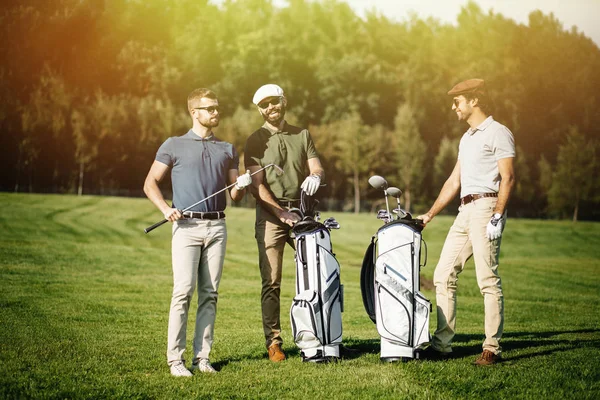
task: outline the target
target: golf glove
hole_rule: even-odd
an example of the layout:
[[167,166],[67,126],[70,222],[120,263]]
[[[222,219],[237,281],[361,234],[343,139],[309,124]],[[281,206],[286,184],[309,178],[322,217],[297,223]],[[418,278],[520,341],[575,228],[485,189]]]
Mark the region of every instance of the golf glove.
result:
[[487,236],[489,240],[494,240],[500,238],[502,234],[504,223],[504,219],[503,215],[499,213],[495,213],[488,224],[486,230]]
[[301,186],[301,188],[306,194],[310,196],[314,195],[317,191],[320,185],[321,180],[319,175],[309,175],[304,181]]
[[252,183],[252,179],[248,171],[245,174],[238,176],[237,180],[235,185],[236,189],[240,190],[243,189],[248,186]]

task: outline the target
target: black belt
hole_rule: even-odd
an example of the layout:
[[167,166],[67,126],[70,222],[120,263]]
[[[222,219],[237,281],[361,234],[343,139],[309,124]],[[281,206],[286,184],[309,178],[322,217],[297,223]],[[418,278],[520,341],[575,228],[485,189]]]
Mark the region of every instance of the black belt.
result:
[[197,212],[187,211],[183,213],[184,218],[204,219],[205,220],[213,220],[225,218],[225,214],[223,211],[211,212]]
[[290,201],[278,200],[277,203],[282,206],[289,208],[298,208],[300,205],[300,200],[292,200]]
[[480,194],[470,194],[465,196],[461,198],[461,205],[465,205],[470,203],[475,200],[482,198],[491,197],[498,197],[498,193],[484,193]]

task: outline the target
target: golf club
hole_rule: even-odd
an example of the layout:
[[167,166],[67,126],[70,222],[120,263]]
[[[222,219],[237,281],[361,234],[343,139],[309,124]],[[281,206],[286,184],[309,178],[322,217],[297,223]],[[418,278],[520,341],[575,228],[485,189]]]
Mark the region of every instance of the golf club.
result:
[[[185,212],[217,195],[222,192],[231,188],[236,185],[236,182],[218,191],[180,211],[181,213]],[[252,176],[270,167],[275,167],[277,176],[281,176],[284,172],[282,168],[275,164],[269,164],[252,173],[250,176]],[[144,229],[144,232],[147,233],[169,221],[167,219],[163,219],[163,220],[156,223]]]
[[388,184],[386,180],[382,177],[378,175],[373,175],[375,176],[370,177],[368,181],[371,186],[376,189],[383,189],[386,203],[386,208],[388,215],[390,214],[389,203],[387,198],[388,196],[387,187],[388,189]]
[[388,210],[382,209],[384,210],[378,210],[377,217],[377,219],[384,221],[384,224],[387,223],[391,222],[392,218]]
[[400,197],[402,193],[402,192],[399,188],[395,187],[389,187],[387,190],[388,195],[396,198],[397,202],[397,209],[391,210],[394,212],[398,215],[398,218],[402,218],[407,215],[406,211],[402,210],[400,206]]
[[323,223],[325,227],[331,230],[332,229],[338,229],[340,228],[340,224],[332,217],[331,217],[327,219]]

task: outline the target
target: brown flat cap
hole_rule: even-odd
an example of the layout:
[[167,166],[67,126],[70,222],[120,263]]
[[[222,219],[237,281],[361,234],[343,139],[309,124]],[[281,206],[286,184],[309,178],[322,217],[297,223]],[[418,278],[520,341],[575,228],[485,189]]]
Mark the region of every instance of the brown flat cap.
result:
[[481,90],[485,89],[485,84],[483,79],[478,79],[469,79],[459,83],[452,88],[448,93],[448,95],[458,95],[473,92],[477,90]]

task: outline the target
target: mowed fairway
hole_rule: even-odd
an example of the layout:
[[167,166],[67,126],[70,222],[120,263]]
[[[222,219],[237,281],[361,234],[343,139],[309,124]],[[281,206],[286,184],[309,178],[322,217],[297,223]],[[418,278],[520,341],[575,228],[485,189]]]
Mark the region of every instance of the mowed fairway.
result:
[[[323,217],[335,216],[342,228],[332,233],[333,245],[342,267],[342,282],[345,286],[344,343],[360,352],[352,358],[328,365],[303,364],[290,335],[289,310],[294,292],[293,250],[286,248],[282,294],[282,324],[288,360],[275,365],[266,359],[260,313],[260,282],[254,233],[254,211],[234,207],[227,210],[229,241],[219,301],[212,361],[220,373],[212,376],[197,375],[190,379],[170,377],[165,361],[167,320],[171,289],[170,224],[145,235],[142,229],[162,218],[148,200],[104,197],[10,194],[2,193],[0,216],[0,398],[213,398],[308,399],[403,398],[418,399],[513,398],[600,399],[600,224],[509,219],[502,246],[501,268],[505,297],[504,363],[487,368],[470,365],[480,351],[483,334],[483,302],[478,290],[471,260],[459,280],[458,329],[455,346],[457,357],[447,361],[414,361],[397,364],[380,363],[377,330],[364,311],[358,279],[364,251],[380,223],[374,216],[323,212]],[[430,256],[422,275],[430,280],[452,217],[439,217],[424,232]],[[434,303],[433,290],[424,291]],[[188,328],[188,344],[194,332]],[[436,328],[433,312],[431,330]],[[188,326],[193,327],[194,312]]]

